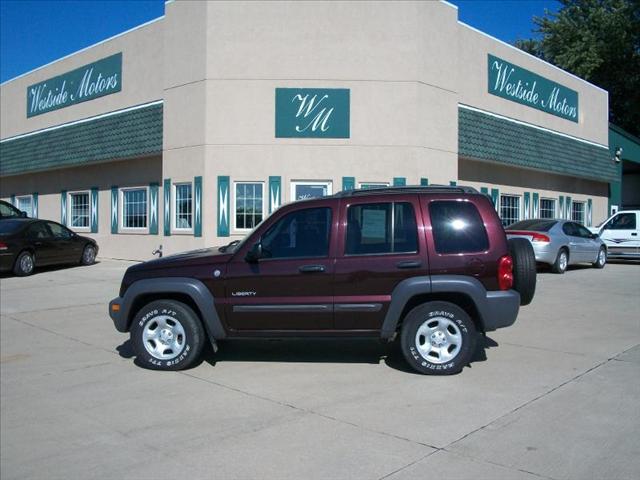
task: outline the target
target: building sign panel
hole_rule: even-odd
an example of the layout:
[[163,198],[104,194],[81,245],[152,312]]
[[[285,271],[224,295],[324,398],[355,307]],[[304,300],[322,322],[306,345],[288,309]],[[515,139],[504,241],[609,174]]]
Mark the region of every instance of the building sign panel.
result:
[[276,138],[350,138],[350,89],[320,89],[298,88],[276,88],[275,110],[276,114]]
[[577,123],[579,118],[578,92],[554,82],[532,72],[489,54],[488,59],[488,92],[494,95],[573,121]]
[[74,70],[27,87],[27,117],[31,117],[79,103],[121,91],[122,85],[122,52],[117,54],[107,57]]

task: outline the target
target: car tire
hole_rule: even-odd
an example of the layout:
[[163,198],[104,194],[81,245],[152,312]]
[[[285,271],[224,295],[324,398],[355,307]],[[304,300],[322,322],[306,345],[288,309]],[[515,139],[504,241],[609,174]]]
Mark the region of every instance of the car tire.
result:
[[474,323],[464,310],[453,303],[441,301],[435,301],[422,304],[414,308],[408,313],[403,322],[400,341],[403,354],[407,362],[417,373],[433,375],[449,375],[459,373],[470,361],[476,349],[477,334]]
[[14,264],[13,273],[17,276],[28,276],[32,274],[35,268],[35,257],[31,252],[27,251],[22,251],[18,256]]
[[606,265],[607,259],[607,254],[606,249],[605,247],[601,247],[599,251],[598,256],[595,262],[592,264],[594,268],[601,269]]
[[535,254],[532,245],[527,239],[521,238],[513,238],[508,240],[509,251],[513,261],[513,276],[514,280],[513,287],[520,295],[520,305],[527,305],[531,303],[535,294],[537,277]]
[[95,263],[96,254],[96,250],[95,246],[91,244],[88,244],[84,247],[80,262],[80,264],[86,266],[91,265]]
[[130,336],[136,356],[137,362],[142,367],[155,370],[175,371],[188,368],[198,361],[202,354],[206,339],[202,323],[194,311],[184,303],[172,300],[157,300],[147,304],[137,312],[132,325]]
[[558,252],[556,259],[554,263],[551,267],[552,272],[558,274],[564,274],[567,268],[569,260],[569,253],[567,249],[563,246]]

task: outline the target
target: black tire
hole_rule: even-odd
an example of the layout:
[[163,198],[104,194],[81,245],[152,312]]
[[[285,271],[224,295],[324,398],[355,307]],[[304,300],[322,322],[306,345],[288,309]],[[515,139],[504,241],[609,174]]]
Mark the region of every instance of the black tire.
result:
[[18,256],[15,261],[13,269],[13,273],[17,276],[28,276],[32,274],[35,268],[35,257],[31,252],[27,251],[22,251]]
[[514,282],[513,289],[517,291],[520,295],[520,305],[527,305],[531,303],[535,294],[537,277],[535,254],[532,246],[528,239],[520,238],[513,238],[508,240],[509,251],[513,261],[513,272]]
[[594,268],[601,269],[606,265],[607,259],[607,254],[606,249],[603,245],[598,252],[598,256],[595,262],[592,264]]
[[[84,248],[80,261],[80,264],[86,266],[91,265],[95,263],[96,251],[95,246],[91,244],[86,244]],[[89,249],[92,253],[91,255]]]
[[[554,263],[551,267],[552,272],[558,274],[564,274],[567,268],[569,260],[569,254],[568,250],[563,246],[558,252],[556,259]],[[565,256],[563,261],[563,255]]]
[[[403,354],[409,365],[416,371],[423,374],[436,375],[449,375],[459,373],[470,361],[476,349],[477,334],[474,323],[464,310],[453,303],[441,301],[435,301],[422,304],[411,310],[404,319],[400,341]],[[455,342],[447,340],[442,348],[447,348],[454,356],[449,359],[440,359],[440,353],[433,350],[438,348],[438,340],[446,336],[445,329],[450,335],[455,334],[461,339],[456,353]],[[429,332],[429,336],[418,334],[421,329]]]
[[[138,311],[133,321],[130,336],[137,358],[137,363],[145,368],[169,371],[186,369],[193,365],[201,356],[206,341],[204,329],[199,318],[191,308],[183,303],[172,300],[158,300],[149,303]],[[144,339],[145,330],[156,334],[164,339],[161,341],[153,338]],[[163,330],[172,333],[171,337],[167,338],[168,334],[162,335]],[[175,345],[178,353],[170,348]],[[171,342],[172,338],[176,338],[176,343]],[[184,334],[180,342],[181,330]],[[156,351],[155,355],[152,351]]]

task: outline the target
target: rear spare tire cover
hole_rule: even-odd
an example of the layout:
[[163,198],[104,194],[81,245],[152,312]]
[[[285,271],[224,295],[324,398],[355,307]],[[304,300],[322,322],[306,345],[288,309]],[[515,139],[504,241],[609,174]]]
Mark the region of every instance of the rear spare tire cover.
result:
[[514,289],[520,293],[520,305],[528,305],[532,300],[535,293],[537,272],[536,267],[535,255],[530,241],[524,238],[513,238],[508,240],[509,249],[513,262]]

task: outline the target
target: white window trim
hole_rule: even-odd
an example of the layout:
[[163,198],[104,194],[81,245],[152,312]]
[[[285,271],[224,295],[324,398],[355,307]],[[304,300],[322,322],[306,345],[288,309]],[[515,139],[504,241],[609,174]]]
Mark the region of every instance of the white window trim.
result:
[[27,215],[31,218],[33,218],[34,208],[34,199],[32,194],[29,194],[25,195],[17,195],[15,198],[14,206],[18,209],[19,209],[19,200],[22,199],[29,198],[31,203],[31,211],[29,215]]
[[[177,234],[187,234],[185,235],[193,234],[195,223],[195,187],[193,181],[178,181],[172,183],[171,189],[171,232]],[[177,209],[177,202],[176,187],[183,185],[191,185],[191,207],[192,227],[188,228],[181,228],[176,226],[176,221],[178,212]]]
[[[118,196],[119,195],[118,201],[119,205],[118,226],[118,233],[145,234],[149,234],[149,225],[150,217],[149,206],[150,208],[149,186],[135,186],[119,188]],[[147,226],[146,228],[130,227],[124,227],[124,191],[140,190],[144,189],[146,192],[146,210]]]
[[264,220],[266,217],[266,209],[268,201],[268,198],[265,198],[265,187],[266,183],[264,181],[254,180],[240,180],[236,181],[233,181],[232,195],[230,197],[231,204],[232,228],[232,233],[245,233],[249,232],[253,230],[252,228],[238,228],[236,225],[236,184],[245,184],[249,183],[254,184],[260,184],[262,189],[262,219]]
[[[74,231],[83,232],[91,232],[91,194],[90,190],[75,190],[67,192],[67,213],[66,224],[67,228]],[[72,207],[71,200],[73,194],[88,194],[89,208],[89,225],[86,227],[76,227],[71,225],[72,215]]]
[[327,186],[327,197],[333,194],[332,183],[334,183],[330,180],[323,181],[315,180],[292,180],[290,183],[290,202],[297,201],[295,197],[296,197],[295,192],[296,186],[300,185],[323,186]]
[[558,218],[558,203],[557,199],[549,197],[541,197],[538,206],[538,218],[542,218],[540,214],[542,202],[543,200],[552,201],[554,206],[553,209],[553,217],[554,219]]
[[523,221],[523,196],[518,194],[508,193],[502,193],[502,191],[499,195],[498,204],[498,213],[501,219],[501,213],[502,203],[501,201],[503,197],[507,197],[518,198],[518,217],[516,221],[517,222]]
[[364,181],[362,182],[358,182],[358,189],[361,189],[363,185],[366,185],[380,187],[389,187],[391,183],[387,182],[370,181]]

